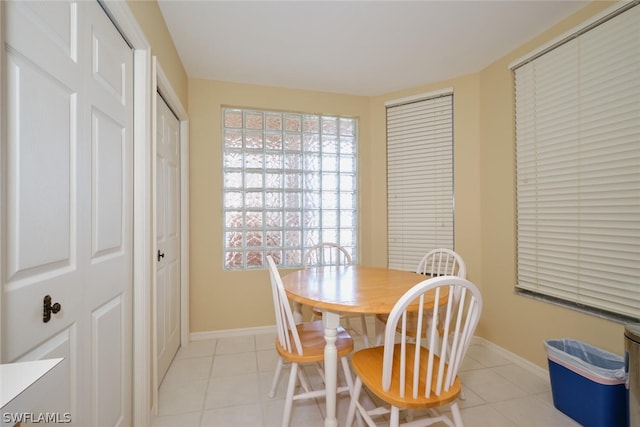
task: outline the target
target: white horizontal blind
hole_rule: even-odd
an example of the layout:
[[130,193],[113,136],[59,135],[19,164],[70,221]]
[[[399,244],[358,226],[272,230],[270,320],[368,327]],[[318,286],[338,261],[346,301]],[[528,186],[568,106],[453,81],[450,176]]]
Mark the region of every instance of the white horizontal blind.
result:
[[453,249],[453,144],[452,109],[453,95],[449,95],[393,106],[387,108],[387,148],[388,218],[388,264],[390,268],[414,271],[420,260],[428,251],[441,247]]
[[640,318],[640,7],[634,7],[515,69],[517,186],[518,288],[600,311],[636,318]]

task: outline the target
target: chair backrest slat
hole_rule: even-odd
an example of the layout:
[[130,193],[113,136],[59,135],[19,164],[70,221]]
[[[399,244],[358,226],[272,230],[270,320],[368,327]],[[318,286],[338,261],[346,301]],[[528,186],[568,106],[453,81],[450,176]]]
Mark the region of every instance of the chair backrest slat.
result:
[[[437,276],[421,282],[405,293],[397,302],[388,317],[385,333],[382,384],[384,390],[389,390],[392,382],[397,382],[400,388],[399,392],[404,398],[410,386],[413,399],[419,395],[429,397],[433,394],[438,395],[449,390],[456,380],[457,375],[478,323],[482,307],[482,299],[477,287],[466,279],[455,276]],[[416,323],[410,326],[417,331],[414,344],[407,343],[408,312],[417,310]],[[393,363],[400,363],[399,372],[400,378],[392,381]],[[411,354],[413,359],[410,372],[405,360]],[[400,355],[396,354],[396,339],[400,340]],[[426,346],[422,346],[423,335]]]
[[[419,306],[417,316],[417,324],[416,326],[417,330],[421,330],[423,325],[424,305],[424,295],[420,295]],[[414,372],[419,370],[420,366],[419,364],[421,348],[420,343],[421,337],[418,335],[414,352]],[[413,398],[417,398],[419,390],[418,383],[419,385],[419,376],[414,375],[413,380]]]

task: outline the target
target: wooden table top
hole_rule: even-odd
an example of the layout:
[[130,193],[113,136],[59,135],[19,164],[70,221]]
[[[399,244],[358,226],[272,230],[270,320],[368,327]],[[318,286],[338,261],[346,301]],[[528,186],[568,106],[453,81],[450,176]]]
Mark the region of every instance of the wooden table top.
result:
[[430,277],[411,272],[383,268],[352,265],[350,266],[340,266],[322,267],[305,269],[287,274],[282,278],[285,289],[290,299],[304,304],[331,311],[378,314],[389,313],[400,297],[413,286]]

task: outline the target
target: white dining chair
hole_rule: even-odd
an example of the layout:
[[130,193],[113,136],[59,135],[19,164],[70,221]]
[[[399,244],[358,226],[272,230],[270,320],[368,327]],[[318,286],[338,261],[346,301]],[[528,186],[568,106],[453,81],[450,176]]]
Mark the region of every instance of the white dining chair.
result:
[[456,252],[447,248],[437,248],[425,254],[418,264],[416,271],[421,274],[428,275],[432,277],[444,275],[448,275],[466,278],[466,266],[461,256]]
[[[421,258],[416,268],[416,272],[430,277],[435,277],[447,275],[466,278],[466,266],[461,256],[454,251],[447,248],[438,248],[430,251]],[[376,317],[376,346],[382,343],[384,327],[386,323],[388,314],[378,314]],[[409,322],[414,322],[417,320],[410,317]],[[453,297],[457,299],[456,295]]]
[[[463,423],[457,402],[462,386],[458,373],[478,323],[482,309],[482,297],[477,287],[465,279],[454,276],[438,276],[421,282],[405,293],[397,302],[387,318],[384,345],[360,350],[353,354],[351,360],[356,379],[347,418],[347,426],[352,426],[357,410],[370,427],[376,426],[375,417],[390,413],[389,427],[400,426],[400,410],[428,409],[425,417],[417,418],[406,424],[413,427],[430,425],[437,422],[442,422],[449,426],[462,427]],[[367,409],[358,401],[363,385],[386,405],[373,409]],[[409,331],[406,318],[417,309],[418,321],[414,326],[415,331]],[[440,410],[449,406],[451,416]],[[441,335],[436,331],[440,320]],[[436,341],[441,338],[444,344],[439,346]],[[414,339],[408,335],[416,331]],[[454,301],[454,295],[458,295],[458,302]],[[427,333],[423,332],[426,328],[431,330]],[[420,321],[426,317],[427,322]]]
[[313,246],[306,251],[303,258],[303,268],[326,266],[335,266],[348,265],[352,264],[352,258],[347,249],[339,244],[331,242],[322,242]]
[[[324,360],[325,334],[324,326],[320,320],[297,324],[294,319],[289,300],[276,265],[272,257],[267,255],[267,262],[269,267],[277,330],[277,336],[275,344],[279,357],[269,397],[274,397],[284,360],[290,364],[290,372],[285,401],[285,405],[282,420],[282,427],[289,427],[294,400],[311,399],[327,395],[325,389],[312,389],[299,366],[301,364],[318,364]],[[347,392],[351,394],[353,387],[352,376],[347,356],[353,351],[354,346],[352,337],[342,328],[338,328],[335,346],[342,365],[346,386],[338,387],[337,393]],[[299,378],[302,390],[296,394],[295,389]],[[325,379],[322,372],[319,368],[319,373]]]
[[[303,268],[326,266],[342,266],[352,264],[352,258],[347,249],[337,243],[329,242],[321,242],[308,249],[303,259]],[[353,335],[361,336],[365,348],[370,346],[365,314],[349,313],[340,313],[341,319],[344,319],[348,330]],[[351,327],[350,320],[356,317],[360,320],[361,332]],[[312,315],[312,319],[316,319],[322,317],[322,311],[315,307],[311,307]]]

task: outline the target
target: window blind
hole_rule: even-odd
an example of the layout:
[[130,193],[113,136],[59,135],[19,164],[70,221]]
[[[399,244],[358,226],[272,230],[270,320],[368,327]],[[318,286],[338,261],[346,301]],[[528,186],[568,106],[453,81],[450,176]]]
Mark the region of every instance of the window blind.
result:
[[452,94],[387,107],[387,172],[388,194],[388,266],[394,268],[413,271],[422,257],[430,250],[441,247],[453,249],[453,165]]
[[517,214],[517,288],[596,311],[640,319],[640,7],[634,7],[607,20],[514,69],[516,118]]

